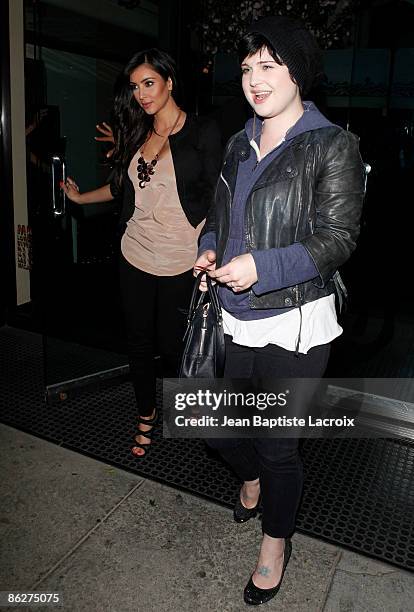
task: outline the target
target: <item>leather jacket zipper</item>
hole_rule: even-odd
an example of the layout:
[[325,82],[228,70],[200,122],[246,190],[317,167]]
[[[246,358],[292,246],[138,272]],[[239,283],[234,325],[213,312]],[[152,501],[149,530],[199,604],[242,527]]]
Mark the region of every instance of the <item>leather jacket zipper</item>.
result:
[[296,303],[299,307],[300,303],[300,300],[298,284],[297,286],[296,284],[293,290],[295,295],[296,301]]
[[203,354],[204,347],[205,341],[205,337],[207,329],[207,322],[208,312],[210,304],[206,303],[203,307],[202,319],[201,332],[199,350],[199,355]]
[[299,358],[299,351],[301,339],[302,327],[302,311],[300,298],[300,294],[298,285],[294,285],[293,291],[295,295],[296,301],[296,305],[298,306],[299,310],[300,319],[298,335],[296,341],[295,352],[295,356]]
[[231,191],[228,183],[221,172],[220,176],[223,181],[224,182],[226,186],[230,197],[229,200],[229,205],[231,208],[231,203],[232,199],[231,195]]
[[[228,183],[221,172],[220,174],[220,178],[222,179],[226,186],[228,191],[229,197],[229,209],[231,209],[232,203],[232,197],[230,187]],[[225,247],[223,253],[222,261],[224,260],[227,248],[229,238],[231,221],[231,215],[229,212],[229,229],[228,233]]]

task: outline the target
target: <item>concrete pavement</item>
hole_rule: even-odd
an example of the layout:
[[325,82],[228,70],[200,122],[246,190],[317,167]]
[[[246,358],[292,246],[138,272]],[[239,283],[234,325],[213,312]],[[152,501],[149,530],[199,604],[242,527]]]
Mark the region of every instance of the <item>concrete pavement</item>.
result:
[[[233,522],[231,511],[206,501],[92,459],[0,424],[1,505],[0,514],[0,590],[60,592],[63,605],[9,608],[13,610],[62,610],[73,612],[168,612],[197,610],[201,612],[235,612],[248,610],[242,599],[243,588],[254,566],[261,535],[260,522],[255,520],[239,526]],[[293,552],[281,590],[275,599],[263,606],[264,610],[300,612],[406,612],[414,607],[414,575],[304,535],[296,534],[293,539]]]

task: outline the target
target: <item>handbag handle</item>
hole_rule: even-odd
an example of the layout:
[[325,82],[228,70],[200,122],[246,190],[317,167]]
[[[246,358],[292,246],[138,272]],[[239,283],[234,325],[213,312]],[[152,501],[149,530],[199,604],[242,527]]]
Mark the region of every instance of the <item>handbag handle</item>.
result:
[[218,324],[221,325],[222,321],[222,316],[216,289],[207,273],[200,271],[197,275],[190,303],[188,318],[188,324],[190,324],[194,316],[197,307],[204,298],[203,292],[199,297],[197,301],[197,298],[199,288],[203,275],[206,274],[207,291],[214,314]]

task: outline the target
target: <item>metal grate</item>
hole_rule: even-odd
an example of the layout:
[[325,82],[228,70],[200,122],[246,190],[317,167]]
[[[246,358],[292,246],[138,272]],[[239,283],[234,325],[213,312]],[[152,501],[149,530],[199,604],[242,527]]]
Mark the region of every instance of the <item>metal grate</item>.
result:
[[[141,475],[185,490],[229,507],[233,505],[239,486],[230,470],[199,440],[176,440],[162,439],[160,431],[156,432],[153,447],[143,461],[134,459],[129,452],[134,432],[134,402],[132,388],[128,383],[96,392],[87,392],[76,398],[51,406],[44,403],[41,337],[35,334],[3,327],[0,331],[1,369],[7,372],[0,393],[2,404],[1,420],[9,425]],[[302,447],[305,469],[305,483],[304,494],[298,517],[298,530],[407,569],[414,569],[414,447],[413,443],[396,440],[306,440]],[[85,348],[79,346],[79,361],[85,354]]]

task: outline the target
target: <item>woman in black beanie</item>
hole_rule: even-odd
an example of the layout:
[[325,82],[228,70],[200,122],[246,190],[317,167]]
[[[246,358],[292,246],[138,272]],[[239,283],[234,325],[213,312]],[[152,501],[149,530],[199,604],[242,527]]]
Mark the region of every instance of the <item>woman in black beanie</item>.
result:
[[[321,54],[313,37],[299,22],[285,17],[268,17],[252,24],[241,41],[239,50],[244,94],[254,111],[254,118],[247,122],[244,130],[232,137],[227,146],[214,206],[207,218],[194,271],[204,270],[218,283],[226,338],[226,360],[225,377],[258,380],[289,378],[321,378],[325,372],[332,340],[343,332],[336,319],[334,292],[337,286],[343,286],[337,271],[355,249],[364,192],[365,174],[356,136],[332,124],[312,103],[303,101],[303,97],[322,74]],[[234,511],[235,521],[243,522],[256,515],[261,494],[263,513],[263,537],[256,567],[244,591],[245,602],[252,605],[266,602],[278,593],[291,551],[290,537],[295,528],[295,518],[302,492],[303,476],[297,439],[268,437],[249,439],[216,439],[208,441],[233,468],[243,483]]]

